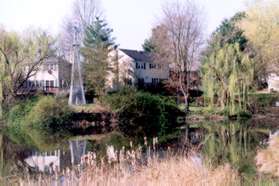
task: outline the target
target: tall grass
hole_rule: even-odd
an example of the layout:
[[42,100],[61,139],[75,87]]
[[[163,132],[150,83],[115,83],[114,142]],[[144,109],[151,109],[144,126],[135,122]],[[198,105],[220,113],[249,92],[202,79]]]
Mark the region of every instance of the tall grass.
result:
[[95,153],[90,153],[82,157],[80,165],[66,170],[61,173],[55,172],[55,174],[51,176],[40,176],[36,178],[27,177],[18,181],[18,184],[25,186],[41,185],[90,186],[98,185],[99,186],[116,186],[121,185],[125,186],[131,185],[135,186],[150,185],[156,185],[160,186],[169,185],[215,185],[213,186],[239,185],[240,181],[238,174],[227,165],[220,166],[215,168],[205,165],[198,156],[168,155],[163,158],[159,158],[159,154],[152,154],[151,148],[147,148],[144,152],[141,148],[134,150],[127,150],[123,149],[118,152],[114,151],[113,147],[107,147],[107,156],[99,161],[98,161]]

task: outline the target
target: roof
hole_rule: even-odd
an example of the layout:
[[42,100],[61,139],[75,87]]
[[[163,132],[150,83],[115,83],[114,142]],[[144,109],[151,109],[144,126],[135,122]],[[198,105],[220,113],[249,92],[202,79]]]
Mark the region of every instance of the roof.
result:
[[127,55],[135,60],[135,61],[150,62],[152,61],[151,54],[149,52],[141,51],[134,50],[124,49],[119,49]]

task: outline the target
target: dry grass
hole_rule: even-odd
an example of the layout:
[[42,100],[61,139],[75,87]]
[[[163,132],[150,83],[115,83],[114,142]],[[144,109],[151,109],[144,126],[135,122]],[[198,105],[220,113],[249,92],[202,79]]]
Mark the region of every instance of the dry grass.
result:
[[263,150],[258,151],[256,158],[256,163],[258,167],[259,172],[270,174],[274,176],[279,177],[279,132],[278,132],[273,135],[271,135],[269,142],[269,144],[267,148]]
[[[103,159],[97,166],[96,154],[90,153],[82,158],[81,164],[74,169],[68,169],[60,175],[57,174],[49,177],[40,177],[35,180],[29,179],[20,180],[20,184],[23,186],[48,185],[58,185],[73,186],[77,185],[82,186],[92,186],[96,185],[101,186],[116,186],[120,185],[127,186],[133,185],[134,186],[150,185],[154,186],[175,185],[219,186],[240,185],[238,174],[227,165],[221,166],[214,169],[203,164],[200,159],[195,156],[192,156],[188,158],[184,156],[172,156],[161,159],[154,155],[146,156],[151,148],[144,154],[141,149],[128,151],[123,149],[119,152],[114,151],[113,147],[108,147],[106,160]],[[63,178],[63,183],[60,182]]]

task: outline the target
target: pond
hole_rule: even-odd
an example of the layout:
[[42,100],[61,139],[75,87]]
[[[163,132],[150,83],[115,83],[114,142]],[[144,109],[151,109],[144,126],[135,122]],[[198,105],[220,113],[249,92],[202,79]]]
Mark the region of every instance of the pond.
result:
[[[242,174],[244,178],[248,180],[256,174],[256,169],[254,159],[258,148],[265,147],[270,133],[276,131],[277,124],[265,122],[258,123],[254,120],[243,121],[211,122],[206,122],[191,124],[187,131],[187,139],[194,148],[198,150],[203,158],[213,165],[229,163]],[[54,169],[61,170],[72,165],[80,163],[81,156],[85,154],[89,151],[105,151],[96,145],[97,137],[73,137],[69,136],[57,137],[42,135],[38,133],[34,133],[33,139],[28,142],[17,139],[13,136],[9,135],[4,129],[0,136],[0,178],[11,179],[18,176],[23,176],[23,173],[34,173],[43,172],[51,174]],[[114,135],[114,139],[119,147],[127,144],[121,138]],[[102,143],[106,143],[105,139]]]

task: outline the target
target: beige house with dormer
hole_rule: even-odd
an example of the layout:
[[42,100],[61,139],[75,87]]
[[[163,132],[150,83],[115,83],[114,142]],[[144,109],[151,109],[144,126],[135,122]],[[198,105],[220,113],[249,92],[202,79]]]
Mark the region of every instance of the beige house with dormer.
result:
[[[156,86],[161,82],[168,79],[170,71],[169,65],[165,64],[158,64],[154,62],[150,53],[142,51],[123,49],[117,49],[112,51],[109,55],[109,59],[111,66],[111,70],[107,78],[107,87],[109,91],[115,90],[119,86],[129,85],[132,86]],[[119,75],[117,79],[117,74]]]

